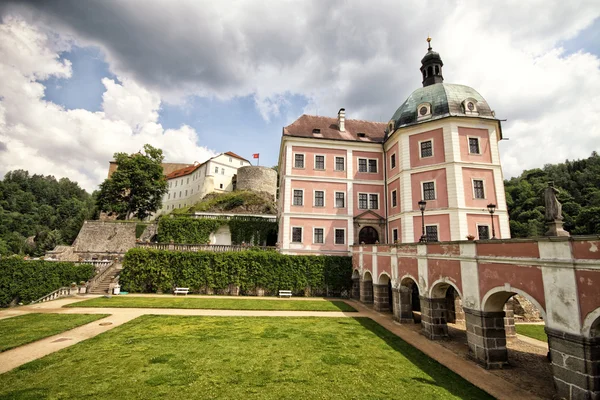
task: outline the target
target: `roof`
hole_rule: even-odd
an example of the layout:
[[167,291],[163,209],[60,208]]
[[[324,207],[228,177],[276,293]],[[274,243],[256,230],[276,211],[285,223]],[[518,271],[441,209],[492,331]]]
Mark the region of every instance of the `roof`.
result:
[[172,179],[176,178],[190,174],[194,172],[204,164],[204,163],[201,164],[193,165],[180,169],[177,170],[171,173],[166,176],[166,179]]
[[227,152],[223,154],[237,158],[244,161],[250,162],[250,161],[238,155],[237,154],[230,151]]
[[[451,116],[467,116],[462,104],[464,100],[469,99],[475,100],[478,114],[473,117],[483,118],[496,119],[487,102],[476,90],[470,87],[463,85],[443,83],[439,83],[423,87],[414,91],[407,99],[397,110],[391,118],[394,122],[395,129],[446,117]],[[431,103],[432,117],[423,120],[418,122],[417,115],[417,107],[422,103]]]
[[[345,132],[339,131],[338,120],[336,117],[330,117],[316,116],[304,114],[290,125],[283,128],[283,136],[315,138],[350,141],[379,143],[383,142],[385,133],[386,123],[347,119],[345,121]],[[366,137],[359,137],[357,133],[364,133]],[[321,131],[318,133],[314,132],[315,128]]]

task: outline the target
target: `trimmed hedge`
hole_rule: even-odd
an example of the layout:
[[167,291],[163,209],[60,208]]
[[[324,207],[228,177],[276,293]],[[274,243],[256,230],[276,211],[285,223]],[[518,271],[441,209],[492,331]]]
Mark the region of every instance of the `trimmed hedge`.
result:
[[272,251],[212,252],[180,252],[135,248],[128,251],[124,258],[123,269],[120,275],[120,284],[124,291],[151,293],[159,291],[171,292],[174,287],[188,287],[195,293],[226,293],[230,285],[240,287],[240,294],[252,294],[263,288],[266,294],[277,294],[278,290],[292,290],[295,294],[316,295],[340,295],[342,291],[351,289],[352,262],[351,257],[333,256],[307,256],[285,255]]
[[7,307],[14,301],[28,303],[37,299],[63,286],[67,286],[74,282],[86,281],[94,275],[94,267],[90,265],[76,265],[70,262],[55,262],[39,260],[25,260],[19,257],[14,256],[0,259],[0,307]]

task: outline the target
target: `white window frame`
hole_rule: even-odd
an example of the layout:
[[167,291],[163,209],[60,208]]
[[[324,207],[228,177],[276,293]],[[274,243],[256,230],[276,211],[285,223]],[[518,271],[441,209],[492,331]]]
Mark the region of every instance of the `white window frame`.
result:
[[217,166],[215,166],[215,174],[218,174],[219,167]]
[[[315,244],[325,244],[326,242],[326,235],[325,228],[323,227],[313,227],[313,232],[312,243]],[[315,242],[315,230],[318,229],[322,229],[323,231],[323,241],[321,242]]]
[[[476,99],[470,98],[466,98],[468,99],[463,100],[462,105],[465,115],[479,115],[477,103],[478,103]],[[468,109],[468,104],[469,102],[473,103],[474,107],[472,111]]]
[[429,224],[425,224],[425,235],[427,238],[427,227],[435,226],[437,231],[437,240],[438,242],[441,241],[440,238],[440,234],[439,223],[431,223]]
[[[390,170],[394,169],[396,168],[398,164],[398,160],[395,152],[390,155]],[[392,166],[392,156],[394,159],[394,166]]]
[[[482,155],[481,148],[481,138],[478,136],[467,136],[467,142],[468,154],[473,155]],[[475,153],[471,152],[470,141],[470,139],[477,139],[478,144],[478,148],[479,152],[477,153]]]
[[[346,157],[344,156],[340,156],[336,155],[335,157],[334,155],[334,171],[341,172],[347,171],[346,170]],[[341,170],[337,169],[337,159],[340,158],[343,160],[344,165],[344,169]]]
[[[490,225],[489,225],[485,223],[476,223],[477,235],[477,239],[480,240],[486,240],[491,239],[492,235],[490,234],[492,234]],[[486,226],[488,229],[488,234],[489,238],[487,239],[480,239],[479,236],[479,227],[482,226]]]
[[[293,154],[293,169],[305,169],[306,167],[306,155],[307,154],[298,152]],[[303,167],[297,167],[296,164],[296,155],[302,155],[303,159]]]
[[[430,139],[425,139],[418,141],[418,147],[419,159],[426,159],[433,158],[435,155],[434,139],[432,138],[428,138]],[[432,152],[431,156],[422,156],[422,152],[421,143],[427,142],[430,141],[431,141],[431,146]]]
[[[427,201],[433,201],[438,200],[438,193],[436,180],[435,179],[433,180],[428,180],[420,181],[421,193],[421,199]],[[434,192],[435,198],[433,199],[425,199],[424,193],[424,189],[423,184],[426,183],[430,183],[433,182],[434,186]]]
[[[423,103],[421,103],[416,107],[417,121],[418,121],[431,118],[432,115],[431,110],[431,104],[427,102]],[[427,112],[424,116],[420,114],[420,110],[423,106],[427,108]]]
[[[363,192],[358,192],[357,195],[357,208],[360,210],[368,210],[369,208],[369,193]],[[366,208],[361,208],[360,205],[360,195],[366,195],[367,199],[366,206]]]
[[221,168],[221,175],[224,175],[225,173],[225,169],[223,168]]
[[[326,191],[324,190],[317,189],[313,189],[313,207],[324,208],[326,205]],[[323,192],[323,205],[321,206],[316,205],[316,192]]]
[[[299,226],[293,226],[291,227],[290,236],[290,243],[303,243],[303,227]],[[300,235],[300,240],[301,241],[297,242],[293,240],[294,239],[293,232],[295,228],[300,229],[301,234]]]
[[229,157],[229,161],[231,164],[232,160],[232,157]]
[[[304,193],[304,189],[292,189],[292,197],[291,206],[299,207],[303,207],[304,205],[304,201],[305,197]],[[302,193],[302,204],[300,205],[295,205],[294,202],[294,192],[296,191],[301,191]]]
[[[341,245],[346,245],[346,228],[334,228],[334,245],[343,246]],[[337,231],[340,230],[344,232],[343,239],[343,243],[337,243],[336,240],[337,236],[336,235],[336,231]]]
[[[371,210],[379,210],[380,208],[380,202],[379,193],[369,193],[368,196],[368,209]],[[373,195],[377,196],[377,208],[371,208],[371,196]]]
[[[486,181],[482,178],[471,178],[471,184],[472,190],[473,200],[483,200],[487,199]],[[483,186],[483,192],[484,196],[485,197],[481,198],[476,197],[475,193],[475,189],[474,184],[475,181],[481,181]]]
[[[321,171],[325,171],[326,169],[326,155],[324,154],[314,154],[314,165],[313,163],[314,170]],[[316,161],[317,157],[323,157],[323,168],[317,168]]]
[[[399,229],[397,228],[393,228],[392,231],[392,243],[396,243],[396,241],[399,241]],[[397,238],[398,239],[394,239],[394,233]]]
[[[346,194],[346,192],[342,191],[335,191],[334,194],[334,208],[337,208],[342,209],[347,207]],[[337,204],[337,194],[339,194],[339,193],[343,194],[344,206],[345,207],[338,207]]]
[[[391,207],[393,208],[397,208],[398,206],[398,200],[397,189],[393,189],[390,193]],[[394,197],[393,193],[397,194],[396,195],[396,203],[394,206]]]
[[[377,174],[379,171],[379,165],[377,157],[372,159],[367,159],[367,169],[368,173],[375,174]],[[375,172],[373,172],[369,171],[370,168],[369,161],[375,161]]]
[[[367,158],[357,157],[357,173],[368,173],[368,160]],[[361,160],[365,160],[366,167],[366,171],[360,171],[360,162]]]

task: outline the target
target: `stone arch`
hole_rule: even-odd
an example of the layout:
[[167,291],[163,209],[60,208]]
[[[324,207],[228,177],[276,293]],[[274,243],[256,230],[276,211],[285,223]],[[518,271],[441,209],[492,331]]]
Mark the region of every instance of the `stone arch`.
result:
[[503,311],[504,305],[510,298],[516,294],[518,294],[524,297],[536,306],[542,315],[543,320],[547,321],[546,311],[535,298],[524,291],[520,289],[512,287],[508,290],[504,287],[496,287],[489,290],[484,296],[481,303],[481,310],[486,312]]
[[386,272],[382,272],[377,279],[377,283],[373,285],[374,307],[376,311],[384,312],[393,310],[392,288],[391,279],[390,275]]
[[366,270],[363,275],[363,277],[360,283],[360,301],[364,303],[373,303],[373,279],[372,275],[370,271]]
[[417,289],[417,290],[420,294],[422,290],[420,286],[419,287],[418,279],[413,276],[410,274],[404,274],[399,281],[401,286],[408,286],[415,285]]
[[391,283],[391,278],[387,272],[383,272],[379,275],[378,280],[378,284],[385,284],[387,285],[390,281]]
[[593,311],[588,314],[585,318],[582,325],[582,336],[590,338],[600,337],[600,307]]
[[405,274],[399,281],[398,287],[394,289],[392,298],[394,318],[397,321],[401,323],[420,323],[420,316],[418,313],[420,310],[420,301],[419,297],[420,293],[420,288],[418,284],[418,280],[410,274]]
[[372,281],[372,275],[370,271],[369,270],[365,270],[363,274],[363,281]]
[[361,227],[358,233],[358,240],[360,244],[374,244],[377,242],[379,242],[380,234],[379,230],[375,227],[370,225],[366,225]]
[[361,299],[360,298],[360,273],[358,269],[354,269],[353,271],[352,278],[352,283],[351,298],[357,300]]
[[429,291],[430,298],[446,298],[446,293],[449,287],[453,287],[457,294],[462,298],[462,294],[456,285],[456,284],[447,278],[442,278],[433,282]]
[[358,269],[355,269],[353,270],[352,279],[360,279],[360,273]]

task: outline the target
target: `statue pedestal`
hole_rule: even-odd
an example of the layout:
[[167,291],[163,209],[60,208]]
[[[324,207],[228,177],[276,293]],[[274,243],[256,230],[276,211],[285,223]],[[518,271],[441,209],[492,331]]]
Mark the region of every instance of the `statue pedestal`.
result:
[[554,220],[556,221],[547,222],[548,227],[548,231],[545,234],[545,236],[570,236],[569,232],[565,231],[563,228],[563,222],[560,220]]

